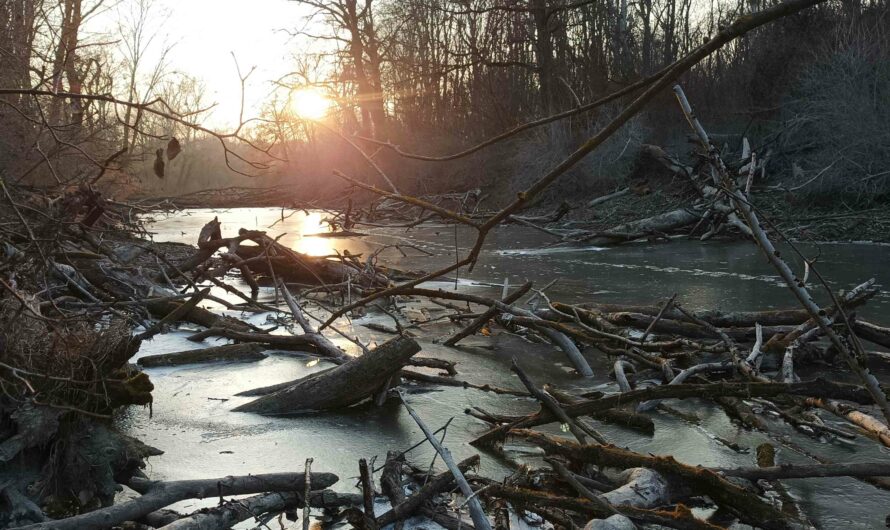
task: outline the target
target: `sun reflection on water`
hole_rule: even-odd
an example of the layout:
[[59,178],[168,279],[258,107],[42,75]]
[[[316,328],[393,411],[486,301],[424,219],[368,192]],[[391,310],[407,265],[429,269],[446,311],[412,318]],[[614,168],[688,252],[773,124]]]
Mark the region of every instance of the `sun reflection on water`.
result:
[[177,213],[168,217],[158,219],[151,223],[151,231],[156,232],[156,239],[160,241],[173,241],[195,245],[202,226],[217,216],[222,224],[221,229],[223,237],[234,237],[240,228],[266,231],[270,237],[277,238],[280,243],[298,252],[314,256],[327,256],[334,255],[347,249],[354,254],[362,253],[368,249],[367,243],[355,238],[305,237],[310,235],[330,232],[330,227],[323,221],[326,215],[324,212],[314,211],[305,212],[272,208],[234,208],[217,210],[207,209],[195,209]]
[[318,212],[309,212],[308,215],[303,214],[302,221],[299,225],[299,238],[292,247],[298,252],[313,256],[325,256],[335,254],[335,247],[331,238],[319,237],[305,237],[308,235],[330,232],[329,226],[322,224],[322,215]]

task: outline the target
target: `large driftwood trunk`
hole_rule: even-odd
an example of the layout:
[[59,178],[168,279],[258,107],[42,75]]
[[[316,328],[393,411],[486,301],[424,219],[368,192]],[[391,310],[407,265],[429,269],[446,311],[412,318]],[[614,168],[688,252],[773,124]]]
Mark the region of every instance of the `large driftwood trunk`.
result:
[[701,219],[701,214],[686,208],[680,208],[662,214],[616,226],[607,231],[595,233],[577,240],[575,244],[581,243],[592,245],[613,245],[649,236],[666,234],[683,227],[695,224]]
[[421,349],[418,343],[412,339],[400,336],[392,339],[369,352],[334,368],[313,374],[294,381],[279,390],[282,385],[275,385],[276,391],[233,409],[242,412],[252,412],[266,415],[287,414],[346,407],[359,402],[374,394],[387,384],[388,380],[402,368],[409,359]]

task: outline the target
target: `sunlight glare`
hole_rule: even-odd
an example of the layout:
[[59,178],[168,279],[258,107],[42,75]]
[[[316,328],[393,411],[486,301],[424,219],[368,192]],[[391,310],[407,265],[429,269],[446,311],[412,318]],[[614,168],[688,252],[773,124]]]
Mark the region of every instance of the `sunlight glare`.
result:
[[331,106],[332,101],[319,90],[312,88],[306,88],[294,92],[291,99],[291,106],[292,110],[298,117],[306,119],[316,120],[324,118]]
[[327,232],[331,229],[329,226],[322,224],[322,216],[320,212],[309,212],[303,219],[299,229],[299,234],[300,238],[295,243],[295,251],[312,256],[327,256],[335,254],[334,245],[332,240],[328,238],[318,237],[305,237],[308,235]]

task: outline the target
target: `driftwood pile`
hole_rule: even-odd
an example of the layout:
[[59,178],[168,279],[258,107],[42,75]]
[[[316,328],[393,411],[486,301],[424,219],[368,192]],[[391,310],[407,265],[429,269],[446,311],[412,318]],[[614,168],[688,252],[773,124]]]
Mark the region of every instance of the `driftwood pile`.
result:
[[[143,342],[183,322],[201,326],[211,333],[273,337],[253,325],[198,307],[205,299],[241,311],[267,311],[272,308],[256,301],[258,286],[250,297],[219,280],[233,266],[251,284],[252,270],[280,270],[282,278],[307,278],[302,270],[311,272],[312,282],[354,282],[360,286],[386,285],[390,280],[364,264],[315,259],[295,253],[258,232],[242,231],[238,237],[220,240],[217,223],[211,223],[200,236],[198,247],[155,243],[136,237],[143,229],[133,221],[133,207],[106,200],[88,187],[72,189],[55,199],[1,182],[6,202],[0,212],[0,468],[0,527],[57,528],[108,528],[139,520],[152,526],[171,528],[226,528],[257,513],[277,512],[303,505],[323,506],[343,504],[341,497],[323,490],[338,480],[333,474],[315,473],[308,481],[303,473],[166,483],[145,481],[145,459],[161,452],[115,430],[111,415],[120,408],[131,405],[151,406],[153,386],[148,375],[128,363]],[[270,342],[248,342],[141,361],[143,366],[202,361],[258,359]],[[184,499],[275,492],[185,517],[156,511]],[[308,333],[278,348],[288,347],[335,355],[344,363],[343,353],[319,333]],[[214,285],[240,296],[245,302],[237,306],[210,294]],[[112,504],[123,484],[142,494],[131,502]],[[257,242],[262,252],[239,256],[240,241]],[[224,246],[229,252],[214,256]]]

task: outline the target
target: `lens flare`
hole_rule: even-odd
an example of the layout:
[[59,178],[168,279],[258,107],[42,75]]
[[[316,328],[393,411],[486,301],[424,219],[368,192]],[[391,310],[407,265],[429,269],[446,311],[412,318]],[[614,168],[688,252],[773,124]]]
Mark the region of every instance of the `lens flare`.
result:
[[319,90],[312,88],[298,90],[291,95],[291,109],[298,117],[306,119],[316,120],[324,118],[327,114],[333,102],[328,98]]

